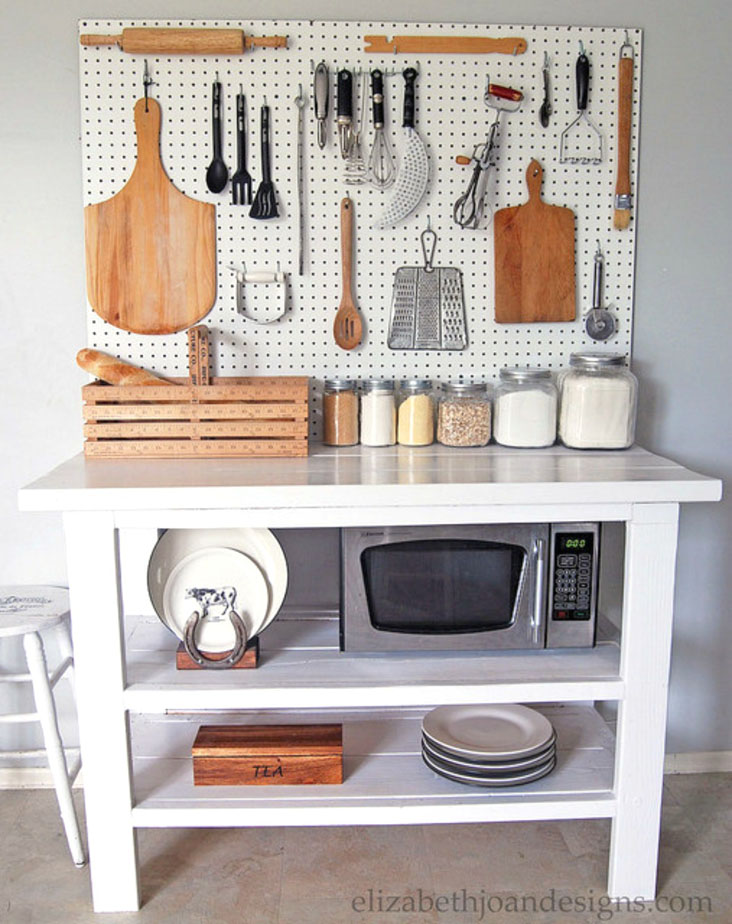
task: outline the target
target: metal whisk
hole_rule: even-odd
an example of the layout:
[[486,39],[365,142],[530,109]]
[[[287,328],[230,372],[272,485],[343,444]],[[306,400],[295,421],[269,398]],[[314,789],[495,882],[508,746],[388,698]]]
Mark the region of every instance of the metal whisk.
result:
[[396,166],[387,135],[384,131],[384,99],[383,74],[381,70],[376,69],[371,72],[374,136],[368,163],[368,180],[376,187],[382,189],[389,187],[394,181],[396,176]]

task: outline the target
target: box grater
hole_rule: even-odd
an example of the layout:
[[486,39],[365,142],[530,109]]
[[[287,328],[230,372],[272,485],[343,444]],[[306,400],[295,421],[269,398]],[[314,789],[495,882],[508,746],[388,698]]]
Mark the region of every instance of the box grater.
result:
[[392,349],[429,349],[460,350],[465,348],[468,342],[461,270],[451,267],[432,267],[437,241],[437,234],[428,227],[420,236],[426,265],[422,267],[399,267],[395,274],[388,340],[388,346]]

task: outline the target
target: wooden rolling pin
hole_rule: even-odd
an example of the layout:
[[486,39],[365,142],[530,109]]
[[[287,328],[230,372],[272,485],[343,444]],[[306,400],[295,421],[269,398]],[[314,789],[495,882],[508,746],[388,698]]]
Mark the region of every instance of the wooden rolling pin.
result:
[[176,387],[175,384],[155,375],[140,367],[94,349],[86,348],[79,351],[76,358],[79,366],[86,371],[103,381],[113,385],[169,386]]
[[236,29],[158,28],[138,28],[123,28],[121,35],[113,35],[85,34],[80,37],[81,44],[89,46],[116,45],[124,52],[135,54],[162,54],[177,55],[184,54],[241,55],[248,49],[256,47],[287,47],[287,36],[269,36],[257,37],[245,35],[242,30]]

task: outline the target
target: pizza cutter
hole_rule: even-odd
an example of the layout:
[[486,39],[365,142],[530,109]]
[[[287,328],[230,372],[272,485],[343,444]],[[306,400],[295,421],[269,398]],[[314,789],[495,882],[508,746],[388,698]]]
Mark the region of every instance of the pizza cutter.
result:
[[593,292],[593,306],[586,316],[585,321],[585,329],[590,338],[597,341],[603,341],[612,337],[616,329],[616,322],[614,316],[602,305],[604,266],[604,257],[598,240],[596,253],[594,259]]

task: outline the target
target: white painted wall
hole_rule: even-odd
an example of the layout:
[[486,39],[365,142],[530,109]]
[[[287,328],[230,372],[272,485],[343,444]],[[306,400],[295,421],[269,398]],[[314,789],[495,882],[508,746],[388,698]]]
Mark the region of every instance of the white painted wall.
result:
[[[635,26],[645,29],[634,368],[641,381],[639,442],[692,468],[728,479],[732,473],[732,430],[728,402],[732,389],[729,343],[732,332],[730,235],[731,193],[726,171],[732,134],[730,127],[729,43],[732,38],[732,5],[726,0],[643,0],[553,0],[515,0],[510,6],[491,0],[456,0],[448,7],[439,0],[372,0],[368,12],[373,19]],[[81,448],[79,388],[86,379],[74,364],[74,354],[85,342],[83,237],[80,171],[77,20],[83,16],[122,18],[222,17],[347,19],[338,0],[250,0],[244,11],[240,2],[188,0],[97,0],[93,2],[36,0],[21,7],[5,2],[0,8],[0,130],[2,157],[0,173],[0,304],[6,340],[0,450],[0,582],[63,582],[65,575],[63,540],[58,517],[16,512],[16,489]],[[732,500],[688,509],[682,518],[668,748],[673,751],[732,749],[732,731],[725,707],[732,697],[732,672],[729,667],[732,585]],[[367,15],[354,7],[353,18]]]

